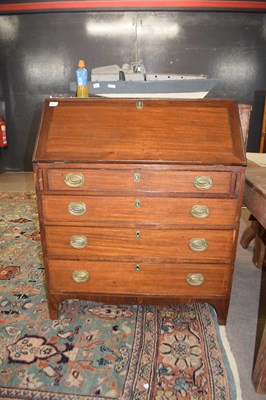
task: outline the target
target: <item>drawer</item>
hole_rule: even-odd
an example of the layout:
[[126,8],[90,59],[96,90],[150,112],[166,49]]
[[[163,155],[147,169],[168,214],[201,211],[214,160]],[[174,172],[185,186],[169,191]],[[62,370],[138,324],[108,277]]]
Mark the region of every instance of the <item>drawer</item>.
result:
[[141,192],[146,191],[150,192],[175,193],[200,193],[205,192],[219,194],[225,194],[230,192],[230,186],[232,173],[229,171],[208,171],[200,170],[196,171],[156,170],[148,170],[134,169],[130,170],[116,169],[47,169],[48,190],[78,191],[77,190],[98,192],[103,191],[113,192],[118,191],[128,191]]
[[173,295],[203,297],[225,295],[227,294],[230,271],[228,265],[198,265],[188,264],[184,265],[180,264],[149,264],[145,263],[141,264],[112,262],[97,262],[62,260],[48,260],[49,269],[50,287],[51,290],[81,293],[95,293],[147,295],[164,295],[169,296]]
[[221,225],[231,227],[235,224],[236,212],[238,204],[237,199],[212,199],[165,197],[114,197],[82,196],[42,195],[42,201],[44,217],[46,222],[79,223],[103,223],[108,222],[137,223],[141,222],[159,224],[178,224],[203,225],[214,226]]
[[72,258],[70,257],[79,259],[83,258],[99,260],[141,260],[148,259],[151,261],[178,262],[186,260],[205,261],[229,262],[231,256],[233,239],[233,231],[221,230],[177,230],[155,229],[108,228],[52,226],[46,226],[45,231],[47,251],[49,257]]

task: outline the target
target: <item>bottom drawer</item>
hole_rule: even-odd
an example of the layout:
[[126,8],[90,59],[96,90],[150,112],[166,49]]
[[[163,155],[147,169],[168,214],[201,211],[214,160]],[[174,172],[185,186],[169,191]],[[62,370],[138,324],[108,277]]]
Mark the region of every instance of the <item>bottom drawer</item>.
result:
[[208,297],[214,295],[227,295],[230,273],[230,266],[221,264],[218,265],[214,264],[161,264],[110,262],[96,262],[65,260],[50,260],[48,263],[49,271],[50,289],[58,291],[88,293],[118,294],[155,295],[183,295]]

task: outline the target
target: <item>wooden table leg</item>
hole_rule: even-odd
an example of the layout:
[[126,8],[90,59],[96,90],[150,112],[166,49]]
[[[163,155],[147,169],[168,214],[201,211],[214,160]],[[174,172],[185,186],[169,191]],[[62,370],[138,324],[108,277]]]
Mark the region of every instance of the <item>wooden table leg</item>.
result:
[[262,268],[266,266],[266,231],[264,227],[257,221],[255,217],[251,215],[250,218],[251,224],[244,232],[241,238],[240,243],[242,247],[246,249],[249,245],[252,240],[255,239],[253,254],[253,260],[254,265],[258,268]]
[[[246,228],[242,235],[240,242],[241,246],[245,249],[247,249],[252,240],[255,239],[256,233],[255,235],[255,230],[252,222],[251,222],[250,226]],[[253,218],[252,220],[253,222],[255,220],[251,215],[249,219],[250,221],[251,219],[251,217]]]
[[256,267],[261,268],[266,267],[266,230],[259,223],[256,230],[255,244],[254,246],[253,259],[253,263],[254,263]]
[[252,375],[252,381],[256,392],[262,394],[262,393],[266,394],[266,270],[263,268],[261,277],[260,300],[259,309],[258,313],[257,332],[256,338],[255,353],[253,370]]
[[255,389],[257,393],[266,393],[266,324],[265,324],[262,338],[259,349],[258,354],[253,371],[252,378],[253,384]]

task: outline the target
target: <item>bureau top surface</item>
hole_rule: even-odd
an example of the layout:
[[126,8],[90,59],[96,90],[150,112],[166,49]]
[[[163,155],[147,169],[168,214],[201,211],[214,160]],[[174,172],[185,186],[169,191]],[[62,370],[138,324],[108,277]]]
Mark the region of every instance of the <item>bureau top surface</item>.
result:
[[80,99],[49,99],[45,101],[33,158],[33,162],[128,163],[193,164],[229,165],[246,164],[244,155],[237,103],[232,100],[223,100],[217,99],[201,100],[109,99],[98,98]]

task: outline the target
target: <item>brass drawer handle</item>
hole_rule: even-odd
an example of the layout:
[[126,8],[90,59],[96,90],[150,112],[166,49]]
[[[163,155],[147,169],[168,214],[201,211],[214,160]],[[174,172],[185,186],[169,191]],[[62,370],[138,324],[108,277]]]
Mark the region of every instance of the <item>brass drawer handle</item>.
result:
[[194,205],[191,210],[191,213],[194,218],[201,219],[208,217],[210,213],[209,207],[204,205]]
[[87,271],[83,270],[77,270],[73,272],[72,275],[73,280],[78,283],[83,283],[89,280],[89,273]]
[[86,204],[84,203],[78,203],[74,202],[69,204],[68,209],[69,213],[76,216],[80,216],[85,214],[87,210],[86,208]]
[[82,173],[68,173],[65,177],[64,181],[67,186],[72,187],[79,187],[83,185],[84,183],[84,177]]
[[211,188],[213,186],[213,182],[211,177],[209,176],[196,176],[194,179],[194,183],[193,181],[195,188],[196,188],[200,190],[207,190]]
[[88,241],[86,237],[84,236],[75,236],[75,235],[71,237],[70,242],[71,246],[76,249],[82,249],[86,247],[88,243]]
[[203,238],[194,238],[189,241],[189,248],[193,251],[205,251],[207,249],[208,245],[207,240]]
[[186,278],[187,283],[192,286],[199,286],[203,284],[204,282],[204,276],[202,274],[198,273],[190,273],[192,274],[188,274]]

